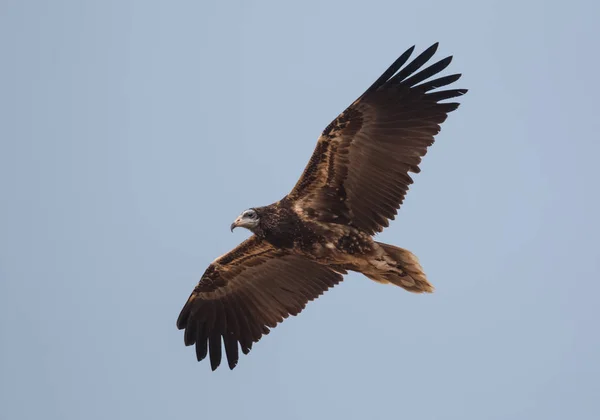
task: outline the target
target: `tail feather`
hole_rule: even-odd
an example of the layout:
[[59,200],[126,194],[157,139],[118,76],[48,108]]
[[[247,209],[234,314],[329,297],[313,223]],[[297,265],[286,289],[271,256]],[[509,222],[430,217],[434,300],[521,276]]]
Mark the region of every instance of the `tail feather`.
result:
[[429,283],[417,258],[412,252],[392,245],[376,242],[384,250],[386,255],[384,256],[385,266],[382,266],[380,270],[373,272],[365,273],[365,275],[375,281],[394,284],[414,293],[430,293],[434,291],[434,287]]

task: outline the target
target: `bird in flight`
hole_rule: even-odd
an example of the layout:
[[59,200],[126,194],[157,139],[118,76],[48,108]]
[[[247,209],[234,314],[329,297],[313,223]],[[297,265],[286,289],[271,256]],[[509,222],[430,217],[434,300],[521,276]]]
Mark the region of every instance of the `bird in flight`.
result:
[[303,173],[290,193],[280,200],[267,206],[250,208],[240,214],[230,228],[244,227],[254,234],[232,250],[211,263],[190,295],[177,320],[177,328],[184,330],[184,344],[195,345],[198,362],[209,355],[212,371],[220,365],[224,348],[229,367],[233,369],[238,363],[240,349],[246,355],[255,343],[290,315],[300,314],[306,304],[340,282],[348,271],[360,272],[373,281],[399,286],[411,292],[420,293],[433,291],[415,255],[405,249],[375,241],[373,236],[387,227],[401,205],[412,181],[409,172],[418,173],[420,162],[448,114],[459,107],[457,102],[440,102],[466,94],[466,89],[436,90],[456,82],[462,75],[454,74],[429,80],[450,65],[452,57],[447,57],[419,71],[432,57],[438,48],[437,42],[408,63],[414,46],[401,55],[367,90],[325,128]]

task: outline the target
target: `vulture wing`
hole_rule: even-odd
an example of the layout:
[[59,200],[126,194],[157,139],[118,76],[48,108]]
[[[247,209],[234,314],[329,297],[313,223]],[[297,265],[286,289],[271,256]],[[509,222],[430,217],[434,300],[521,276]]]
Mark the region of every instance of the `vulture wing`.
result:
[[203,360],[209,352],[212,370],[216,369],[221,362],[223,342],[229,366],[232,370],[238,362],[238,344],[244,354],[248,353],[255,342],[290,315],[296,315],[302,311],[307,303],[341,281],[343,270],[335,271],[306,258],[277,248],[253,235],[230,252],[218,258],[208,267],[183,308],[177,321],[177,328],[185,329],[184,338],[186,345],[196,345],[197,360]]
[[287,197],[292,201],[297,212],[321,221],[351,225],[371,234],[379,232],[393,220],[412,182],[409,172],[419,173],[419,164],[449,113],[458,107],[459,103],[439,103],[445,100],[463,95],[467,89],[432,91],[455,82],[460,78],[460,73],[425,81],[443,70],[450,64],[452,57],[448,57],[417,72],[434,54],[437,48],[437,42],[404,67],[415,47],[410,48],[395,61],[371,87],[334,120],[328,126],[319,137],[315,151],[297,184]]

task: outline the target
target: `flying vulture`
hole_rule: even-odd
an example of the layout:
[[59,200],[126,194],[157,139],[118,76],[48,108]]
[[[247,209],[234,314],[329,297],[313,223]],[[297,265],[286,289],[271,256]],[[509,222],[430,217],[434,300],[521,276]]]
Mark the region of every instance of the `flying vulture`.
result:
[[435,90],[456,82],[462,75],[454,74],[429,80],[450,65],[452,57],[447,57],[419,71],[437,51],[437,42],[406,65],[414,46],[401,55],[366,91],[325,128],[303,173],[290,193],[271,205],[247,209],[231,224],[231,230],[242,226],[254,234],[231,251],[211,262],[186,302],[177,320],[177,327],[184,330],[184,345],[195,345],[198,362],[209,354],[212,371],[220,365],[223,345],[230,370],[238,363],[240,349],[246,355],[260,338],[290,315],[298,315],[306,304],[340,282],[348,271],[359,272],[379,283],[390,283],[416,293],[433,291],[415,255],[405,249],[375,241],[373,236],[384,229],[395,216],[412,181],[409,172],[418,173],[420,162],[448,114],[460,105],[455,102],[440,102],[466,94],[466,89]]

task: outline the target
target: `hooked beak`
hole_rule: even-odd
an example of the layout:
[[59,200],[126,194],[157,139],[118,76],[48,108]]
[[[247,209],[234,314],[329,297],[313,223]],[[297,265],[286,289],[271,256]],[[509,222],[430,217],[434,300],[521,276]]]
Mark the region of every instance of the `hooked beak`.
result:
[[235,221],[231,224],[230,229],[232,233],[235,228],[240,226],[241,218],[241,216],[238,216]]

